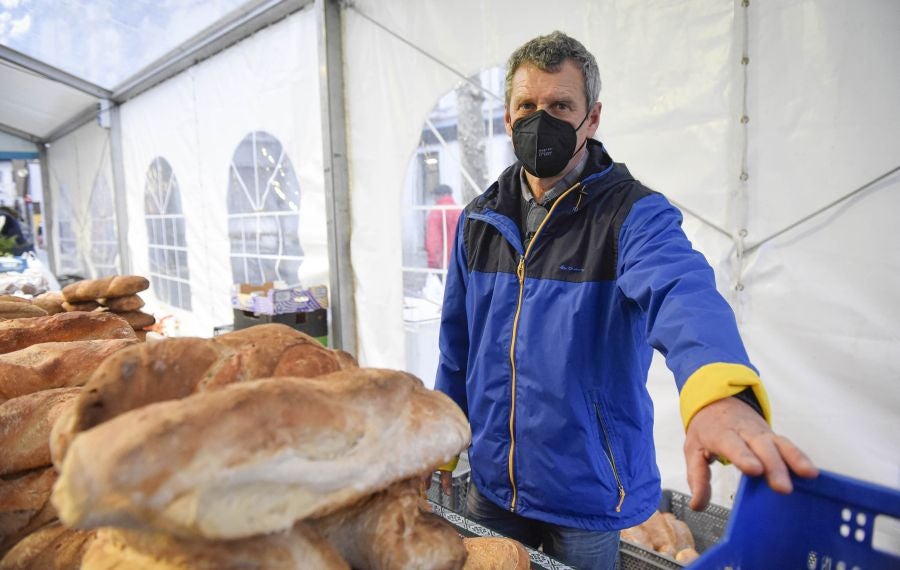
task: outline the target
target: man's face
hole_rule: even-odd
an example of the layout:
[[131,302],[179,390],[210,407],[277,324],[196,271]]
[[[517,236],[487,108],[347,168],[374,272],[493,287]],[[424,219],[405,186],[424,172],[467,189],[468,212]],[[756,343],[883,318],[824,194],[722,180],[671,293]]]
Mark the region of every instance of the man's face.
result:
[[[539,110],[544,110],[556,118],[566,121],[574,128],[579,125],[587,112],[584,79],[580,68],[571,60],[566,60],[555,73],[544,72],[532,64],[523,64],[514,72],[510,93],[509,105],[505,113],[505,124],[507,133],[512,136],[512,125],[519,119],[527,116]],[[576,148],[580,147],[586,138],[592,137],[598,128],[601,105],[595,102],[588,117],[578,130]]]

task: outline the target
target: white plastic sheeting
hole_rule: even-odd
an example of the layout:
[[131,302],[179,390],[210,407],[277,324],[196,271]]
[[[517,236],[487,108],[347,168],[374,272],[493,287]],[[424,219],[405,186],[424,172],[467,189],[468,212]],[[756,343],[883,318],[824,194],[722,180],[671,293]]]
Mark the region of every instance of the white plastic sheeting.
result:
[[[53,222],[53,244],[57,274],[73,273],[86,277],[97,277],[102,269],[94,266],[92,235],[94,214],[99,213],[98,222],[104,213],[111,215],[115,208],[96,208],[101,205],[93,196],[105,187],[110,188],[113,180],[109,144],[109,131],[92,122],[51,143],[47,150],[48,154]],[[118,265],[118,259],[113,259],[113,265]]]
[[124,166],[133,272],[149,275],[148,240],[144,219],[146,175],[154,158],[163,157],[169,162],[178,181],[185,222],[193,310],[188,312],[156,302],[158,314],[171,314],[178,323],[177,333],[210,336],[214,327],[232,323],[227,193],[231,166],[235,151],[245,136],[262,130],[276,137],[292,163],[300,187],[300,239],[305,255],[298,279],[306,285],[328,284],[328,277],[319,99],[316,21],[311,8],[291,16],[134,99],[122,106]]
[[[900,284],[900,231],[893,221],[900,205],[900,180],[896,176],[763,245],[739,263],[739,230],[746,230],[742,247],[748,247],[900,164],[900,113],[895,104],[900,94],[900,77],[892,60],[899,48],[900,4],[873,0],[850,4],[835,0],[776,3],[703,1],[598,3],[578,0],[559,2],[550,9],[542,2],[386,2],[357,0],[345,14],[345,74],[350,147],[353,264],[361,362],[370,365],[403,368],[405,360],[403,337],[400,236],[403,180],[429,109],[461,79],[422,51],[466,76],[503,62],[514,49],[530,38],[559,28],[582,41],[597,56],[603,81],[600,137],[616,160],[627,163],[637,178],[735,236],[735,240],[686,213],[685,230],[715,267],[721,290],[735,307],[748,348],[770,391],[777,430],[797,441],[822,467],[869,480],[900,487],[900,468],[894,434],[900,432],[900,360],[895,352],[900,335],[900,307],[895,292]],[[649,384],[657,406],[657,440],[664,487],[687,491],[681,447],[683,436],[672,375],[656,360]],[[717,468],[714,501],[727,504],[738,480],[733,467]],[[746,123],[742,123],[745,17],[749,55]],[[740,181],[745,132],[747,137],[747,180]],[[370,21],[376,20],[419,49],[412,48]]]

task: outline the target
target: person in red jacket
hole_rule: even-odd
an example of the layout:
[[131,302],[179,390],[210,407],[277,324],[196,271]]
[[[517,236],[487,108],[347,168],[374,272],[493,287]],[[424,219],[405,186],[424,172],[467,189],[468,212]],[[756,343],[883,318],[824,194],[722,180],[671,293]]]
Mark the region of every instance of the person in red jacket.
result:
[[457,223],[461,210],[457,205],[453,197],[451,187],[442,183],[434,189],[436,209],[429,212],[426,222],[425,248],[427,255],[427,263],[429,268],[446,269],[449,256],[455,238]]

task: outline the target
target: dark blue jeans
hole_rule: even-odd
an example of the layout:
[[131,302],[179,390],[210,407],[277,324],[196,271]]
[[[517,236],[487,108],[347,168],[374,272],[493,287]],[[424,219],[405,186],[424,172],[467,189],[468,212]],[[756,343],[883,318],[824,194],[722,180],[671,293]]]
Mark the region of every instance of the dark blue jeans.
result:
[[534,549],[543,546],[544,553],[578,570],[615,570],[619,543],[619,531],[592,531],[562,526],[522,517],[496,505],[479,493],[474,483],[470,481],[467,492],[466,517],[503,535],[517,540]]

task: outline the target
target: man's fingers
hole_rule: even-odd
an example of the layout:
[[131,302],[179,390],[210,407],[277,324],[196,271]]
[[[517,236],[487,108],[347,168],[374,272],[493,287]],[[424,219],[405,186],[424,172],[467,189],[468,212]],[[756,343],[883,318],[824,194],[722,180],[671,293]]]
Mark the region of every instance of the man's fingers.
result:
[[753,476],[763,475],[764,471],[764,465],[749,446],[747,441],[736,432],[730,430],[726,430],[719,434],[715,448],[710,445],[710,451],[734,464],[739,470],[748,475]]
[[711,475],[708,461],[704,453],[699,449],[690,450],[686,449],[687,474],[688,484],[691,490],[692,497],[689,505],[692,510],[702,510],[709,502],[711,494],[710,481]]
[[800,477],[809,478],[813,478],[817,477],[819,473],[818,469],[809,457],[797,447],[787,438],[783,436],[776,436],[774,442],[778,450],[790,469]]
[[793,488],[787,466],[775,442],[775,437],[772,431],[745,438],[748,445],[763,466],[766,479],[770,487],[776,492],[786,494],[791,492]]

